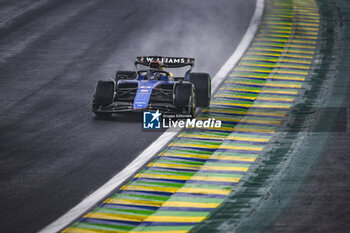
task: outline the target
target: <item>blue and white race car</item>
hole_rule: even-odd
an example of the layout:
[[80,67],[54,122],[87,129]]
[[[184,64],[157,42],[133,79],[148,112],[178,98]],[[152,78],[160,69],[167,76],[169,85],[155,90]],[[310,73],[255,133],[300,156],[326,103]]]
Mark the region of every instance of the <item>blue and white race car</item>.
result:
[[[137,57],[135,63],[136,71],[118,71],[114,79],[104,81],[98,80],[93,98],[92,111],[99,116],[109,116],[113,113],[132,111],[158,110],[164,113],[179,113],[194,116],[196,107],[205,107],[209,106],[211,95],[211,76],[207,73],[197,73],[191,72],[194,65],[194,59],[182,57],[170,57],[149,56],[145,57]],[[189,68],[182,77],[173,77],[173,74],[163,68],[179,68],[188,66]],[[140,69],[140,65],[146,67],[145,69]]]

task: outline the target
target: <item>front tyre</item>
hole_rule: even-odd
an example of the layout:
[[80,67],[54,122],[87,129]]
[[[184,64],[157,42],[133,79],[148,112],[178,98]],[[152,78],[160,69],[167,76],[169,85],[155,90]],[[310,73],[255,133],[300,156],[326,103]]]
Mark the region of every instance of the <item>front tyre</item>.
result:
[[97,83],[93,99],[93,105],[92,109],[96,115],[101,116],[110,116],[111,114],[112,113],[105,112],[101,112],[97,111],[97,109],[105,107],[113,103],[115,95],[115,88],[116,84],[114,80],[103,81],[101,80],[97,82]]
[[189,82],[193,83],[195,87],[196,101],[197,107],[208,107],[210,103],[211,95],[211,78],[209,74],[207,73],[190,73],[189,80]]
[[179,108],[183,110],[186,114],[191,115],[191,117],[194,117],[196,109],[196,108],[195,87],[191,83],[185,82],[181,82],[183,83],[179,83],[175,84],[174,91],[174,105]]

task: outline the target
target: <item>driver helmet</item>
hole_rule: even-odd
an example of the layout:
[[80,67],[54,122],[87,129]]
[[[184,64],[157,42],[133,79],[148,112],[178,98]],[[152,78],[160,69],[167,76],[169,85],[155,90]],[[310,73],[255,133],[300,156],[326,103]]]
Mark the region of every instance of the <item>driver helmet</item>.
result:
[[154,69],[162,70],[162,62],[157,60],[155,61],[151,61],[149,64],[149,68]]
[[[150,69],[162,71],[163,70],[162,66],[162,62],[157,60],[156,61],[152,61],[149,63],[149,67]],[[156,71],[151,75],[150,79],[153,80],[153,79],[158,80],[161,78],[162,74]]]

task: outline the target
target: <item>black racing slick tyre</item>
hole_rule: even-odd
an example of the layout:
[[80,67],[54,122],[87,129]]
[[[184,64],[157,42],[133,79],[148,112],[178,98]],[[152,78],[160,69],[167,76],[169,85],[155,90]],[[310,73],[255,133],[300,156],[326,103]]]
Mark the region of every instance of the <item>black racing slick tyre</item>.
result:
[[197,107],[208,107],[210,103],[211,95],[211,78],[209,74],[207,73],[190,73],[189,80],[189,82],[193,83],[195,87],[196,101]]
[[194,117],[195,113],[196,106],[195,91],[193,84],[189,83],[177,83],[174,88],[174,105],[179,108],[183,109],[188,114],[192,116],[190,117]]
[[93,100],[93,110],[97,116],[107,116],[111,115],[111,113],[105,112],[98,112],[94,110],[98,109],[98,108],[107,106],[113,103],[115,94],[115,85],[116,85],[114,80],[102,81],[101,80],[97,82],[97,83]]
[[134,71],[117,71],[115,77],[115,81],[117,82],[122,79],[127,80],[135,80],[137,77],[137,73]]

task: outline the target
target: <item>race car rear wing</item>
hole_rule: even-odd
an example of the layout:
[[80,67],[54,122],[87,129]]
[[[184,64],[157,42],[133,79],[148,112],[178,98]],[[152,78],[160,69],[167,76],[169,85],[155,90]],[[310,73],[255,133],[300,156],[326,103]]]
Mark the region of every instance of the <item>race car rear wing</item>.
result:
[[142,57],[137,57],[135,63],[136,68],[138,68],[138,64],[139,65],[149,66],[149,63],[153,61],[158,61],[162,62],[162,66],[166,68],[177,68],[187,66],[191,66],[191,70],[194,65],[195,58],[177,57],[171,57],[151,56],[144,56]]

